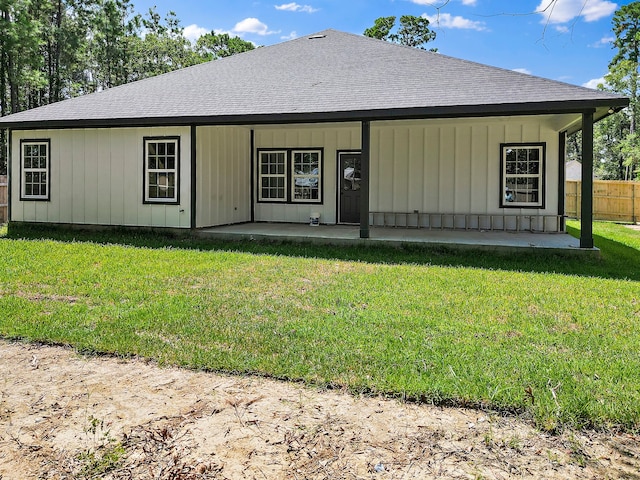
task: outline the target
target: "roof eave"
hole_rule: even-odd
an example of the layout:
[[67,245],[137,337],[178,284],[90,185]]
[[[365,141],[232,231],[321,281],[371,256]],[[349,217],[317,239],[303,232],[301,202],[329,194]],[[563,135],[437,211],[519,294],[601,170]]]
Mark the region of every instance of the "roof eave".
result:
[[194,116],[144,117],[91,119],[12,121],[0,122],[0,128],[20,130],[78,128],[101,128],[204,125],[249,125],[272,124],[313,123],[357,121],[481,117],[528,115],[582,113],[588,111],[605,111],[604,115],[598,116],[597,121],[629,105],[629,99],[625,97],[613,97],[603,99],[499,104],[485,105],[465,105],[359,110],[327,112],[296,112],[261,114]]

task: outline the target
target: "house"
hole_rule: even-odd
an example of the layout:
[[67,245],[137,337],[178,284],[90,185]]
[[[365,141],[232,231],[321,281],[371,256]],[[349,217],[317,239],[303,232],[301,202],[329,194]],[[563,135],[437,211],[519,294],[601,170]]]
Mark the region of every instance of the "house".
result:
[[[308,222],[311,214],[319,215],[321,224],[359,224],[361,238],[368,238],[371,225],[545,231],[564,231],[564,144],[567,133],[583,129],[583,178],[590,178],[593,160],[593,122],[629,105],[627,98],[333,30],[320,33],[1,118],[0,127],[10,130],[10,221],[108,225],[194,229],[247,222]],[[581,247],[593,248],[590,213],[584,214]],[[583,183],[582,201],[591,202],[590,183]],[[592,211],[588,203],[581,210]]]
[[576,160],[572,160],[565,163],[565,180],[580,181],[582,177],[582,168],[581,163]]

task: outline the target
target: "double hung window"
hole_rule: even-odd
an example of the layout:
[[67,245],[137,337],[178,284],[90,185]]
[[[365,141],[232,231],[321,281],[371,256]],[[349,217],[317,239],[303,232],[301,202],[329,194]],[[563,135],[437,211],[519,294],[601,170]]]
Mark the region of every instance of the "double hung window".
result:
[[544,177],[545,155],[545,144],[503,144],[501,148],[502,180],[501,207],[505,208],[512,207],[544,207]]
[[322,150],[282,149],[284,150],[258,150],[258,170],[259,174],[258,185],[258,199],[262,202],[316,203],[322,203]]
[[179,138],[176,137],[166,138],[144,138],[144,203],[179,203]]
[[46,140],[21,140],[21,200],[50,200],[50,142],[47,138]]

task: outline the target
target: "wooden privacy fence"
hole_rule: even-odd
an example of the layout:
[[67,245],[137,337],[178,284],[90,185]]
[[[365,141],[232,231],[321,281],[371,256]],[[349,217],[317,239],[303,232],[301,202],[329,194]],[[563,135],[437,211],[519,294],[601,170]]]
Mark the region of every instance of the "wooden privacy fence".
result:
[[[593,180],[593,220],[603,220],[627,222],[640,222],[640,182]],[[579,218],[581,214],[581,181],[567,180],[565,191],[565,213],[568,217]]]
[[8,217],[8,190],[7,175],[0,175],[0,224],[5,223]]

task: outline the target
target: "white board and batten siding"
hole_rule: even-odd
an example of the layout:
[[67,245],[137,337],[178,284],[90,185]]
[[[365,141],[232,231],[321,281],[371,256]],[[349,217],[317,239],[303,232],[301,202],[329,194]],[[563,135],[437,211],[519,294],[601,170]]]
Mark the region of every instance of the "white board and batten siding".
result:
[[198,228],[251,221],[251,130],[247,127],[223,126],[197,126],[196,173],[196,206],[196,224]]
[[261,149],[296,149],[323,148],[322,167],[322,192],[323,200],[322,204],[309,203],[294,203],[286,204],[282,203],[256,202],[255,207],[255,221],[275,222],[308,223],[311,213],[320,213],[320,223],[335,224],[337,221],[337,179],[338,175],[337,158],[338,151],[359,150],[361,143],[361,132],[359,123],[345,123],[343,124],[323,124],[259,127],[255,127],[255,148],[256,152]]
[[[545,125],[544,117],[512,117],[504,118],[486,119],[373,122],[371,130],[371,181],[370,210],[384,212],[422,212],[456,214],[504,214],[555,215],[557,211],[558,179],[558,132]],[[545,182],[546,188],[545,209],[500,209],[500,144],[505,143],[533,143],[546,142]]]
[[[423,213],[428,214],[510,216],[514,222],[516,217],[549,216],[553,223],[557,214],[558,176],[558,131],[551,116],[497,118],[371,122],[370,211],[402,214]],[[308,222],[311,211],[321,213],[321,223],[336,224],[337,152],[344,150],[359,150],[361,143],[360,123],[348,124],[259,127],[255,129],[255,149],[268,148],[323,148],[323,204],[287,204],[255,202],[255,221],[288,222]],[[546,142],[544,209],[500,208],[500,159],[502,143],[535,143]]]
[[[49,130],[14,131],[12,137],[12,172],[16,172],[11,204],[13,221],[72,224],[186,228],[190,228],[190,193],[191,159],[190,132],[189,127],[156,127],[150,128],[61,129]],[[180,136],[179,181],[179,205],[143,204],[143,142],[145,137],[162,137]],[[51,147],[50,158],[50,201],[20,201],[20,143],[22,139],[49,139]]]

